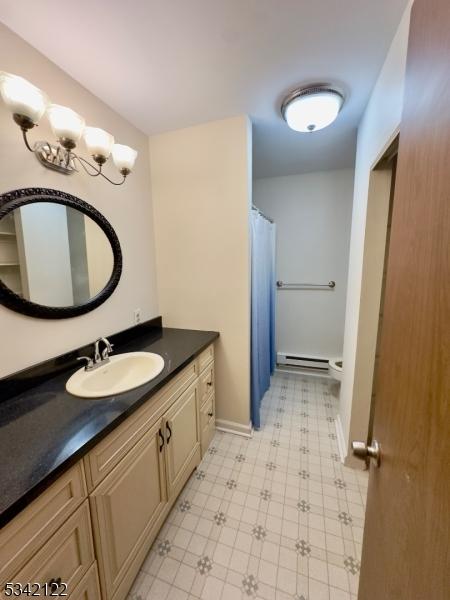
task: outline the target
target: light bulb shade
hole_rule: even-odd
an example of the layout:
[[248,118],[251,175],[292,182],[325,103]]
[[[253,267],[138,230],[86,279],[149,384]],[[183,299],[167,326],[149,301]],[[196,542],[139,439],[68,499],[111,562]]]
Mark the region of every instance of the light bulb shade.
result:
[[53,133],[58,140],[65,139],[76,143],[80,138],[84,129],[85,123],[84,119],[70,108],[55,104],[51,104],[47,110],[47,114]]
[[326,127],[332,123],[337,117],[342,107],[344,99],[343,95],[335,89],[323,87],[313,87],[294,91],[284,101],[282,107],[282,115],[291,129],[300,132],[310,132],[317,131]]
[[111,153],[112,148],[114,144],[114,137],[102,129],[93,127],[85,127],[83,135],[85,143],[91,156],[99,156],[107,159]]
[[4,72],[0,72],[0,92],[4,102],[12,113],[26,117],[36,124],[42,117],[48,105],[49,100],[45,93],[31,83],[19,76]]
[[137,155],[137,151],[127,146],[119,144],[114,144],[112,150],[112,154],[113,160],[115,165],[119,171],[125,170],[130,171],[133,169]]

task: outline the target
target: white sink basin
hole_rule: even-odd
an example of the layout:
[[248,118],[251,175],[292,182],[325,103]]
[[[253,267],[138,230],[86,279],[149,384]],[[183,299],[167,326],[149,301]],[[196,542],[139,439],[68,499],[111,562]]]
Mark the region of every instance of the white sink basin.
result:
[[115,395],[138,387],[154,379],[164,368],[164,360],[160,355],[146,352],[132,352],[118,355],[110,358],[109,362],[93,370],[87,371],[83,368],[75,372],[66,383],[66,390],[73,395],[85,398],[98,398]]

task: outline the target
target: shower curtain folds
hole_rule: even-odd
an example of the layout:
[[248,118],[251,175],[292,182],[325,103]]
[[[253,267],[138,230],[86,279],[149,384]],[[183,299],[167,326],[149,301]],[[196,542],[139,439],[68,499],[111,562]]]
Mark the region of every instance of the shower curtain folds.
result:
[[251,218],[251,241],[252,245],[251,286],[252,290],[251,297],[251,416],[253,427],[258,430],[260,426],[260,406],[262,398],[270,385],[270,377],[274,370],[276,358],[275,341],[275,292],[276,288],[275,265],[275,238],[276,230],[275,225],[267,220],[256,211],[252,211]]

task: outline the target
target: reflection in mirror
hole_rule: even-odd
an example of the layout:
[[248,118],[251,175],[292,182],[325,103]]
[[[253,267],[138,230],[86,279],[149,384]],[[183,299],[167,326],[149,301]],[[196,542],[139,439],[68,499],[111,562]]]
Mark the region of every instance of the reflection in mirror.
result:
[[12,211],[0,220],[0,279],[9,289],[25,299],[44,306],[55,307],[78,306],[84,304],[101,292],[106,286],[112,275],[114,260],[111,244],[103,231],[91,218],[80,211],[66,205],[43,201],[24,205]]

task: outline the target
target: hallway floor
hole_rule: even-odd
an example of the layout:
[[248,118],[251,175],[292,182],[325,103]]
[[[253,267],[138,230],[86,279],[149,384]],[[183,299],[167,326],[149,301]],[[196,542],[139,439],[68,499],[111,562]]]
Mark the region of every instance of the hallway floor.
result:
[[339,460],[334,421],[338,403],[329,390],[329,380],[286,373],[276,373],[262,403],[262,428],[252,439],[217,432],[208,452],[182,492],[145,561],[130,593],[129,600],[246,600],[253,598],[269,600],[356,600],[368,473],[347,469]]

